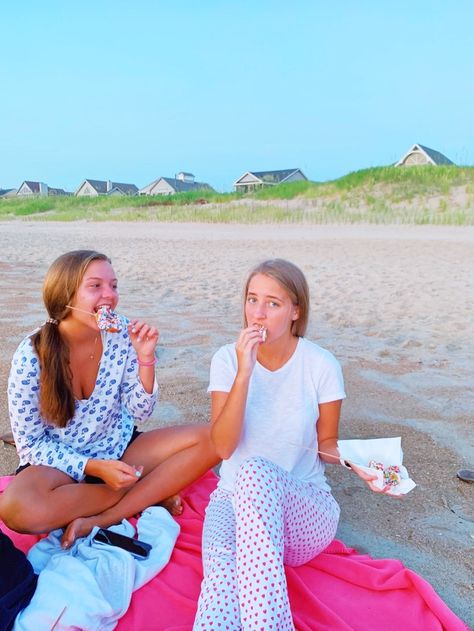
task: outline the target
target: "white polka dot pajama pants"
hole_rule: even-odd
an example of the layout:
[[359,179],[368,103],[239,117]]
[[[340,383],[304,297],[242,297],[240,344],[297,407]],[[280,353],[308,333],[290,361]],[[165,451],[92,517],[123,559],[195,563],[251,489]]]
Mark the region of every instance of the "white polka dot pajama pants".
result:
[[280,631],[294,630],[283,564],[295,566],[304,564],[325,549],[335,536],[339,515],[339,507],[330,493],[298,479],[272,462],[256,456],[243,462],[237,475],[234,493],[219,488],[213,492],[206,513],[203,535],[203,562],[204,576],[193,631],[211,630]]

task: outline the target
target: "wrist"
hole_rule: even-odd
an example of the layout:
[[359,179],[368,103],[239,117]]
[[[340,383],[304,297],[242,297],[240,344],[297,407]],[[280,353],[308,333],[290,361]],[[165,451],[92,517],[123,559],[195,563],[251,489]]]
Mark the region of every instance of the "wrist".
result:
[[102,469],[102,460],[94,459],[89,459],[86,463],[84,470],[84,474],[99,477]]
[[156,358],[154,355],[150,356],[138,356],[137,354],[137,361],[139,366],[150,367],[154,366],[156,363]]
[[250,380],[253,370],[253,366],[251,370],[250,370],[239,368],[238,367],[236,375],[235,378],[235,382],[244,384],[248,384]]

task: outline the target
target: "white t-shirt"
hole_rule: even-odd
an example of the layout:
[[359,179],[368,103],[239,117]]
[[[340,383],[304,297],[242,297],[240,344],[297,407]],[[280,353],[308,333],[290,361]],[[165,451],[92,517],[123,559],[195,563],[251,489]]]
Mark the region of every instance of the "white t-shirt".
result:
[[[229,459],[223,461],[220,472],[219,487],[233,491],[235,477],[241,463],[249,457],[262,456],[277,464],[300,479],[311,482],[325,490],[331,490],[324,476],[324,465],[317,453],[317,421],[319,417],[319,404],[346,398],[340,365],[331,353],[305,338],[299,338],[295,351],[288,361],[276,371],[269,371],[257,361],[250,380],[241,438],[236,449]],[[215,354],[211,362],[209,391],[230,392],[237,372],[237,357],[234,344],[229,344],[220,348]]]

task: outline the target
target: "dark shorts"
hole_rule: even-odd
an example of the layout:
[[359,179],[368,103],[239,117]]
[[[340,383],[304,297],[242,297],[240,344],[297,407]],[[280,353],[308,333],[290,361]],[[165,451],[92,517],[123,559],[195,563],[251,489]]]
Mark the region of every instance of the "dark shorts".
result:
[[[86,475],[83,481],[89,484],[103,484],[104,482],[102,479],[95,476]],[[136,426],[134,426],[131,438],[126,448],[127,449],[137,437],[144,432],[139,431]],[[19,466],[14,474],[16,475],[31,465],[28,462],[27,464]]]

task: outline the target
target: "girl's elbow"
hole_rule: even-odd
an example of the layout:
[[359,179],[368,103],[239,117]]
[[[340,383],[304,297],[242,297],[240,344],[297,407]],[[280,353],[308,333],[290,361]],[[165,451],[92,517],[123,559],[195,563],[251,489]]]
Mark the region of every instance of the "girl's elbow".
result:
[[227,460],[231,456],[235,449],[231,449],[228,445],[221,444],[219,440],[217,440],[215,436],[211,432],[211,440],[215,453],[220,460]]
[[232,455],[234,451],[233,449],[223,448],[217,449],[216,447],[216,452],[218,456],[221,460],[228,460]]

